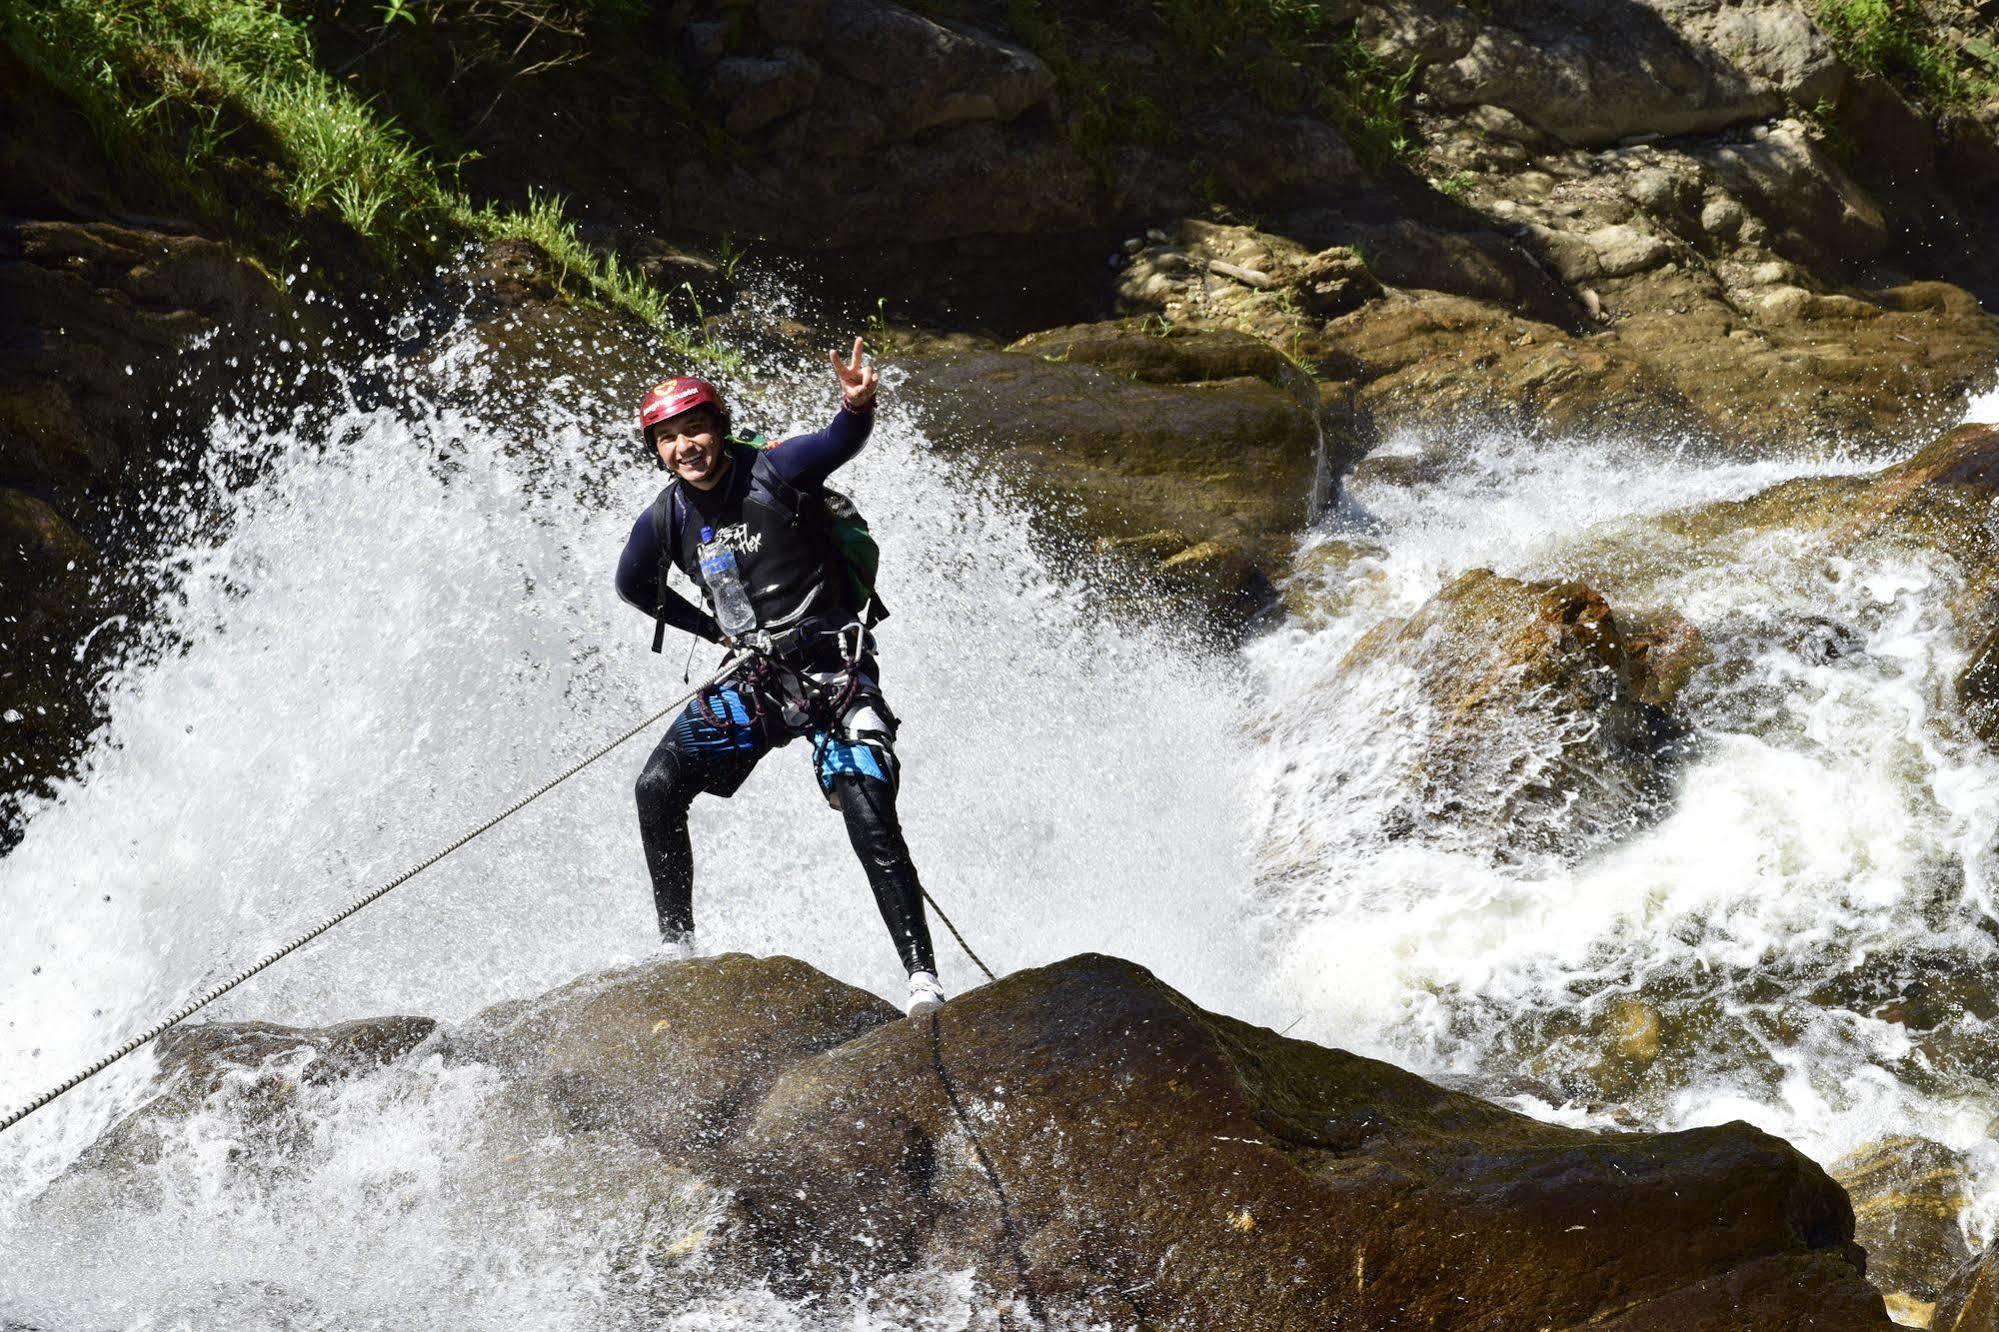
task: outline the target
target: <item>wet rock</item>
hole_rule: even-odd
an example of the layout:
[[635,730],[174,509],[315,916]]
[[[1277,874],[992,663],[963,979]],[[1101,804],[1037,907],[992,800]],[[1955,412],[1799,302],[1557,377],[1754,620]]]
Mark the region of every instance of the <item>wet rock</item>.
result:
[[[913,361],[905,392],[923,411],[938,447],[979,458],[1037,504],[1062,531],[1101,548],[1145,557],[1143,568],[1181,584],[1204,613],[1239,627],[1250,607],[1269,601],[1269,584],[1311,511],[1318,475],[1317,399],[1303,400],[1299,372],[1241,339],[1165,338],[1159,348],[1144,348],[1142,328],[1061,333],[1008,352],[965,352]],[[1252,374],[1164,383],[1165,374],[1205,375],[1211,371],[1252,370]],[[1147,377],[1129,379],[1082,361],[1088,358]],[[1185,544],[1167,551],[1157,539],[1163,533],[1185,538]]]
[[[162,1102],[228,1093],[240,1132],[280,1124],[286,1084],[379,1076],[414,1048],[490,1068],[494,1102],[462,1145],[453,1184],[474,1214],[570,1216],[615,1267],[639,1267],[695,1290],[767,1282],[792,1295],[829,1297],[923,1271],[967,1270],[994,1299],[1031,1315],[1159,1326],[1524,1326],[1884,1328],[1879,1297],[1862,1281],[1846,1198],[1824,1173],[1780,1141],[1741,1124],[1669,1134],[1598,1134],[1536,1122],[1380,1063],[1206,1013],[1130,962],[1086,955],[967,992],[931,1021],[904,1021],[886,1005],[791,960],[734,956],[613,971],[492,1009],[418,1047],[428,1021],[394,1018],[309,1032],[248,1022],[193,1029],[166,1051]],[[93,1181],[128,1206],[139,1155],[120,1144],[153,1108],[116,1127],[36,1208],[61,1207]],[[267,1171],[283,1152],[248,1151]]]
[[1666,1135],[1591,1135],[1534,1122],[1369,1061],[1202,1012],[1128,962],[1087,956],[1009,978],[956,1000],[932,1023],[895,1023],[791,1069],[734,1145],[738,1194],[798,1284],[826,1289],[919,1265],[970,1266],[1007,1298],[1116,1323],[1254,1327],[1383,1326],[1389,1319],[1435,1327],[1575,1325],[1594,1321],[1629,1328],[1764,1326],[1886,1327],[1878,1297],[1857,1277],[1844,1198],[1814,1165],[1744,1125]]
[[727,1135],[790,1063],[845,1042],[901,1015],[893,1006],[789,958],[759,959],[730,954],[684,962],[660,962],[584,979],[533,1001],[490,1009],[443,1038],[450,1058],[496,1064],[527,1080],[532,1096],[551,1107],[564,1132],[612,1129],[676,1159],[692,1160]]
[[46,501],[16,490],[0,488],[0,785],[19,790],[53,774],[60,758],[88,726],[90,706],[70,677],[72,642],[88,632],[98,601],[92,579],[100,564],[96,551]]
[[1681,728],[1669,713],[1675,694],[1699,652],[1697,635],[1676,616],[1659,638],[1684,640],[1653,655],[1655,639],[1626,629],[1601,596],[1584,584],[1523,583],[1482,569],[1463,574],[1407,620],[1388,620],[1360,640],[1339,667],[1342,680],[1402,672],[1410,682],[1392,706],[1409,714],[1394,721],[1412,734],[1410,784],[1421,793],[1423,812],[1416,825],[1446,829],[1455,837],[1469,826],[1488,830],[1513,851],[1571,850],[1600,842],[1648,819],[1664,796],[1662,761]]
[[1930,1332],[1999,1332],[1999,1242],[1995,1242],[1982,1253],[1959,1268],[1938,1297],[1928,1325]]
[[1967,1164],[1962,1154],[1926,1138],[1894,1137],[1865,1148],[1832,1165],[1831,1173],[1852,1198],[1856,1221],[1856,1240],[1868,1253],[1868,1278],[1881,1290],[1923,1302],[1935,1301],[1955,1271],[1973,1257],[1958,1221],[1969,1199]]
[[404,1016],[357,1020],[322,1028],[295,1028],[260,1022],[184,1024],[167,1032],[157,1041],[158,1081],[165,1090],[111,1126],[78,1160],[71,1173],[80,1176],[109,1169],[131,1171],[157,1163],[188,1119],[214,1104],[225,1104],[233,1132],[231,1156],[281,1157],[296,1150],[311,1137],[311,1127],[297,1110],[301,1088],[326,1086],[367,1076],[408,1055],[437,1027],[433,1018]]
[[203,237],[101,223],[14,221],[0,228],[0,295],[21,354],[8,357],[0,374],[0,484],[68,486],[111,480],[127,457],[157,458],[163,431],[154,414],[185,370],[178,353],[198,337],[223,332],[227,342],[254,340],[271,327],[284,301],[266,275],[228,245]]

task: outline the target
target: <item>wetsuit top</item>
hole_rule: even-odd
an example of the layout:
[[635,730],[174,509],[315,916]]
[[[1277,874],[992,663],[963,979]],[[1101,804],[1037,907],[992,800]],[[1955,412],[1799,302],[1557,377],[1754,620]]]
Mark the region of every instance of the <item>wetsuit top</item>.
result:
[[713,642],[720,637],[713,617],[660,583],[661,556],[672,492],[677,488],[685,502],[673,561],[701,587],[697,552],[701,528],[708,527],[734,549],[760,627],[776,633],[814,619],[852,616],[844,571],[833,563],[823,535],[803,527],[774,505],[764,469],[804,496],[820,490],[830,473],[858,454],[872,429],[873,409],[856,411],[843,405],[826,429],[788,439],[764,449],[730,440],[731,467],[719,485],[707,492],[675,482],[637,520],[618,563],[616,582],[620,597],[649,615],[660,614],[668,624]]

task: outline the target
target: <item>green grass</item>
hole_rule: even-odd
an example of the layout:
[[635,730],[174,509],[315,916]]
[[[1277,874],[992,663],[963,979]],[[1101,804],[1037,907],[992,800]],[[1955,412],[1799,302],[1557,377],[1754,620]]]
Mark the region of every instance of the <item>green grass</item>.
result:
[[1967,69],[1951,48],[1937,39],[1917,0],[1818,0],[1816,22],[1843,61],[1857,73],[1883,78],[1924,109],[1933,112],[1969,107],[1996,90],[1989,73]]
[[471,238],[528,240],[548,252],[565,286],[672,334],[665,298],[614,258],[583,245],[554,197],[532,197],[524,211],[477,205],[458,188],[455,163],[439,160],[372,104],[320,67],[304,21],[287,13],[276,0],[9,0],[0,10],[0,37],[21,61],[78,104],[109,155],[159,180],[264,260],[277,262],[329,232],[348,235],[371,260],[391,270],[413,269]]

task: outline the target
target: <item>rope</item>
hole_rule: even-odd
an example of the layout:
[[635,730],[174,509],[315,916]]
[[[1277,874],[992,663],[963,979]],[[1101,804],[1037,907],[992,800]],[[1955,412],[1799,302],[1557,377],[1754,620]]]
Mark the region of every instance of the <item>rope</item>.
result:
[[132,1052],[150,1042],[209,1003],[321,935],[486,832],[655,724],[738,669],[748,658],[731,658],[703,683],[627,731],[433,855],[374,890],[225,981],[196,997],[171,1015],[0,1121],[1,1133]]
[[960,932],[929,892],[919,884],[919,889],[924,899],[945,925],[962,950],[985,975],[989,982],[998,980],[996,975],[973,951]]

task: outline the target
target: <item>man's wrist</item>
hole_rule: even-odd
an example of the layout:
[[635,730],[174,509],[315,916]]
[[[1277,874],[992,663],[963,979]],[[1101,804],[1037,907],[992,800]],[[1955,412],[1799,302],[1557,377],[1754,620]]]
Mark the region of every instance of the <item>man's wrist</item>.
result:
[[870,392],[864,398],[858,399],[843,394],[842,407],[857,414],[870,412],[875,408],[877,396],[876,392]]

